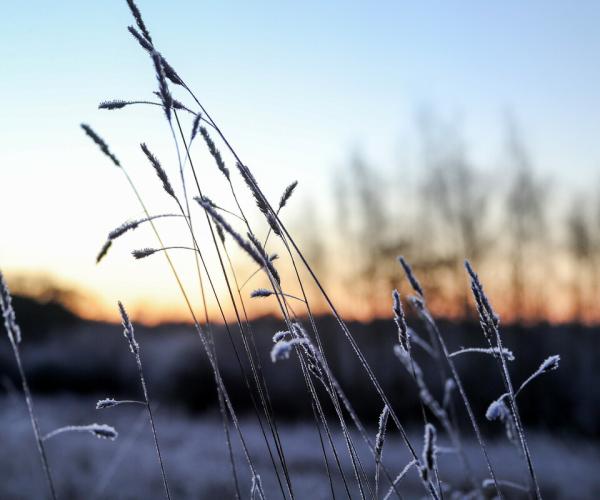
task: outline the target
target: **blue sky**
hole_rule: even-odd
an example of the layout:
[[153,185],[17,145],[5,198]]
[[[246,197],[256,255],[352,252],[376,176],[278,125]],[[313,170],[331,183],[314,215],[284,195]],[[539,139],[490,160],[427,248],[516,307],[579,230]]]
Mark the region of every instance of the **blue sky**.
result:
[[[157,46],[201,98],[259,178],[275,194],[296,177],[305,193],[317,201],[327,198],[332,174],[356,149],[385,169],[418,152],[414,116],[426,106],[458,124],[475,159],[487,164],[496,163],[503,149],[506,113],[516,117],[537,168],[578,189],[598,181],[600,121],[599,4],[595,2],[260,2],[138,1]],[[57,274],[72,283],[83,284],[107,300],[124,287],[123,270],[149,287],[148,277],[122,263],[99,274],[92,259],[106,230],[138,212],[116,171],[86,142],[77,125],[83,120],[92,124],[130,166],[144,189],[154,189],[155,180],[145,178],[136,143],[147,140],[168,160],[174,159],[164,119],[151,109],[123,110],[118,114],[99,111],[95,105],[105,98],[147,98],[156,86],[149,61],[125,30],[133,22],[124,1],[10,3],[3,7],[0,52],[2,71],[3,118],[0,124],[0,209],[5,229],[0,244],[0,265],[9,271],[40,270]]]

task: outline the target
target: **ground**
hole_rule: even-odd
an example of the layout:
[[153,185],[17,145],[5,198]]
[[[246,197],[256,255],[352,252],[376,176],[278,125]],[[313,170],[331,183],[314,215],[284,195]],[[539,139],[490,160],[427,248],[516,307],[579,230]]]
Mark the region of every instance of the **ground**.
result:
[[[36,407],[43,433],[66,424],[103,423],[113,424],[121,434],[115,442],[100,440],[88,434],[61,435],[47,442],[49,457],[61,499],[161,499],[163,495],[160,473],[144,409],[140,407],[118,407],[97,412],[94,397],[36,397]],[[220,420],[212,413],[193,416],[160,404],[156,414],[159,435],[173,498],[185,499],[233,497],[232,477]],[[598,498],[600,494],[600,448],[597,443],[534,433],[529,436],[536,467],[546,498]],[[25,406],[18,392],[0,398],[0,440],[2,448],[0,455],[0,499],[45,498],[46,490]],[[280,422],[280,431],[296,498],[331,498],[331,493],[314,425],[309,422],[296,424]],[[242,417],[243,432],[269,498],[282,498],[271,464],[255,420]],[[501,438],[490,443],[492,460],[501,478],[524,483],[523,465],[516,451]],[[384,447],[384,462],[391,474],[396,475],[408,461],[408,455],[397,434],[390,433]],[[441,477],[456,486],[465,485],[454,455],[443,455],[439,465]],[[249,497],[251,479],[240,448],[236,446],[236,459],[242,494]],[[423,496],[414,470],[402,481],[403,498],[417,498]],[[486,477],[480,451],[471,440],[467,440],[467,453],[479,478]],[[344,460],[344,469],[354,497],[359,497],[349,461]],[[366,450],[361,447],[360,452],[367,476],[373,477],[374,471]],[[335,475],[336,497],[346,497],[339,475]],[[415,428],[410,439],[420,447],[421,432]],[[337,432],[334,438],[341,451],[345,445]],[[383,477],[381,491],[387,491],[388,485]],[[439,445],[447,445],[442,438]]]

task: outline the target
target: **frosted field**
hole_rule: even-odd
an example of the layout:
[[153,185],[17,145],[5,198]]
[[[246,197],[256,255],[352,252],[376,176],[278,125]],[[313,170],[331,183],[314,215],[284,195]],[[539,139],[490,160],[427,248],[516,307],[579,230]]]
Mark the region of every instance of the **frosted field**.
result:
[[[101,411],[94,410],[95,398],[50,398],[36,397],[36,405],[43,433],[66,424],[107,423],[116,427],[121,436],[114,442],[100,440],[88,434],[61,435],[48,442],[48,453],[61,498],[78,499],[161,499],[163,495],[161,480],[145,412],[141,407],[119,407]],[[211,414],[196,418],[160,405],[155,414],[173,498],[233,498],[231,471],[226,452],[221,421]],[[591,499],[600,497],[600,448],[597,443],[580,440],[567,440],[531,433],[529,439],[545,498],[568,498]],[[16,394],[0,398],[0,499],[30,499],[45,498],[46,490],[24,403]],[[293,424],[280,422],[280,431],[296,497],[309,499],[330,498],[331,494],[322,458],[318,436],[312,423]],[[269,497],[281,498],[280,490],[257,424],[249,417],[242,420],[243,431]],[[491,443],[492,458],[501,479],[524,482],[524,469],[515,450],[502,439]],[[390,433],[384,445],[384,463],[392,475],[396,475],[409,459],[396,433]],[[456,486],[465,484],[454,455],[442,455],[439,460],[442,479]],[[422,493],[414,470],[401,483],[404,498],[419,498]],[[241,491],[249,496],[250,478],[240,449],[235,447]],[[479,477],[486,477],[479,450],[469,442],[466,447],[473,466]],[[365,449],[360,448],[367,474],[373,477],[374,471]],[[341,479],[336,475],[336,497],[346,497]],[[344,468],[350,483],[353,471],[344,453]],[[420,447],[421,431],[416,429],[411,434],[412,441]],[[340,435],[336,434],[336,443],[342,451],[344,446]],[[389,485],[383,477],[381,490],[387,491]],[[353,496],[359,498],[358,492],[352,483]],[[441,438],[439,445],[446,445]]]

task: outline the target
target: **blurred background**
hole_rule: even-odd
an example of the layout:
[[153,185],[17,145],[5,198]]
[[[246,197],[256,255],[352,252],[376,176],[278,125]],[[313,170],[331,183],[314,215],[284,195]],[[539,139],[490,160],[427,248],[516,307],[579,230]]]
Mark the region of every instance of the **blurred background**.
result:
[[[467,257],[477,270],[502,323],[505,343],[516,355],[512,377],[523,381],[549,354],[561,354],[562,368],[530,388],[521,403],[525,424],[536,435],[549,497],[563,497],[575,481],[581,498],[600,495],[600,486],[586,470],[600,464],[596,446],[600,437],[599,340],[600,214],[600,124],[599,7],[594,1],[560,5],[537,2],[420,2],[328,3],[164,2],[140,0],[139,5],[159,49],[196,93],[274,202],[294,179],[300,184],[282,215],[403,415],[419,433],[419,405],[411,381],[393,356],[392,288],[411,293],[395,257],[405,255],[424,286],[430,306],[452,348],[484,345],[463,263]],[[190,459],[176,443],[197,424],[221,433],[215,416],[217,401],[208,365],[191,327],[189,315],[161,255],[136,262],[129,252],[156,244],[149,228],[142,227],[117,242],[98,266],[95,259],[111,228],[143,215],[122,176],[81,132],[80,122],[91,123],[128,170],[156,214],[174,211],[138,146],[143,141],[156,153],[179,191],[177,155],[161,108],[139,105],[112,112],[96,108],[103,99],[156,100],[153,65],[125,29],[133,22],[125,2],[36,2],[4,8],[0,41],[4,119],[0,125],[0,267],[8,279],[22,331],[24,365],[49,423],[62,418],[99,419],[92,407],[100,397],[132,397],[140,391],[118,324],[117,299],[125,302],[139,331],[151,388],[164,416],[174,463]],[[312,413],[303,389],[297,366],[270,363],[271,335],[283,327],[274,301],[253,299],[248,308],[276,412],[290,429],[305,425]],[[331,364],[367,422],[375,423],[380,405],[319,294],[308,286]],[[17,450],[21,442],[17,372],[8,341],[0,342],[1,439]],[[251,407],[214,297],[206,297],[225,380],[252,433]],[[107,448],[82,451],[76,438],[68,452],[98,496],[106,495],[110,480],[123,487],[123,498],[135,498],[141,491],[127,485],[125,473],[103,476],[97,465],[111,456]],[[474,356],[458,363],[479,416],[503,388],[488,359]],[[205,193],[226,209],[237,206],[200,140],[191,149]],[[182,250],[173,256],[198,314],[203,316],[194,258]],[[182,471],[181,496],[207,495],[226,487],[209,474],[193,486]],[[156,223],[171,246],[189,244],[183,224],[166,218]],[[21,465],[37,472],[34,454],[23,451],[15,464],[0,468],[18,478]],[[252,262],[232,246],[231,255],[243,281],[256,271]],[[268,229],[247,193],[241,203],[264,234]],[[3,486],[5,498],[30,497],[17,479]],[[322,495],[318,473],[307,472],[307,495]],[[65,470],[60,483],[77,499],[81,486]],[[575,464],[566,483],[555,471],[565,456]],[[298,294],[291,271],[280,265],[286,292]],[[113,417],[134,435],[135,412]],[[245,295],[266,283],[257,275],[244,288]],[[494,440],[502,441],[502,428],[485,422]],[[217,276],[215,284],[221,298],[225,297],[225,281]],[[175,88],[174,96],[192,108],[192,100]],[[422,327],[409,311],[409,324],[418,331]],[[233,321],[232,306],[225,301],[225,317]],[[218,143],[232,172],[235,162]],[[206,228],[198,227],[199,241],[209,236]],[[268,251],[283,251],[273,238]],[[234,174],[234,185],[243,191],[243,182]],[[189,132],[192,118],[184,117],[183,125]],[[208,248],[208,263],[218,263]]]

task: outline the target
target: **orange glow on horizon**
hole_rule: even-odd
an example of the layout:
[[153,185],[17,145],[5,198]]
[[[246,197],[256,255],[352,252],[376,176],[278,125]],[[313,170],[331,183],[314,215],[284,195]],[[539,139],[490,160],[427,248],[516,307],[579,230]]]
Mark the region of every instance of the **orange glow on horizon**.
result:
[[[104,290],[81,289],[75,281],[70,283],[52,279],[36,273],[11,271],[6,278],[13,293],[45,300],[49,290],[59,290],[65,298],[59,301],[83,319],[98,321],[119,322],[116,300],[122,300],[135,322],[150,325],[165,323],[193,323],[192,316],[180,291],[173,283],[173,277],[169,272],[162,273],[161,266],[150,262],[148,269],[154,273],[152,285],[143,285],[118,287],[118,293],[108,293]],[[517,314],[514,309],[515,298],[510,287],[506,286],[507,268],[496,265],[486,273],[484,268],[480,276],[491,303],[505,324],[519,322],[527,324],[545,322],[556,324],[574,322],[589,325],[600,323],[600,310],[589,307],[576,313],[572,289],[556,280],[547,288],[536,293],[529,290],[528,295],[522,299],[521,309]],[[391,286],[387,284],[378,285],[370,292],[331,280],[323,285],[344,320],[367,322],[376,319],[392,319],[391,304]],[[474,318],[474,301],[471,295],[466,274],[460,274],[432,284],[426,278],[422,281],[430,308],[435,317],[459,321],[467,314]],[[250,298],[251,290],[265,286],[264,278],[256,276],[241,292],[246,312],[250,320],[266,316],[282,317],[274,297]],[[223,315],[228,322],[236,322],[235,310],[226,287],[216,285],[222,312],[212,296],[206,296],[209,320],[216,324],[223,323]],[[319,315],[331,314],[329,308],[309,276],[302,275],[312,314]],[[200,292],[191,279],[185,286],[195,317],[202,323],[206,322]],[[293,285],[298,280],[279,263],[285,293],[301,298],[302,291]],[[409,309],[406,299],[412,292],[398,268],[397,285],[404,300],[405,309]],[[289,306],[298,317],[306,317],[306,309],[302,302],[294,298],[288,298]],[[242,261],[236,273],[243,278],[252,275],[253,268]],[[558,259],[557,272],[568,275],[570,271],[568,259]],[[235,286],[233,291],[240,316],[243,310]],[[149,296],[148,289],[159,292]],[[459,287],[455,284],[458,279],[462,280]]]
[[[519,321],[526,324],[545,322],[552,324],[560,324],[577,322],[588,325],[598,324],[600,318],[592,316],[584,320],[575,316],[564,296],[568,296],[568,291],[563,291],[563,296],[557,295],[544,316],[530,309],[518,319],[511,313],[507,293],[501,301],[496,293],[492,305],[500,316],[503,323],[510,324]],[[136,322],[150,326],[168,323],[178,323],[193,324],[192,316],[181,296],[174,296],[162,303],[140,300],[131,301],[127,306],[129,313]],[[378,319],[392,319],[392,312],[384,309],[370,312],[357,297],[349,297],[343,287],[332,288],[327,291],[344,320],[366,322]],[[117,308],[101,299],[86,297],[66,306],[74,313],[87,320],[119,323],[120,319]],[[253,299],[246,295],[244,300],[249,320],[254,320],[265,316],[282,317],[274,298]],[[457,320],[464,318],[464,304],[458,301],[450,302],[438,301],[432,298],[430,308],[435,316],[440,319]],[[311,301],[311,311],[317,316],[330,314],[330,310],[321,298],[313,294]],[[230,301],[222,297],[223,301],[222,305],[225,317],[228,322],[236,322],[235,311]],[[219,308],[214,305],[209,307],[208,315],[211,323],[222,324],[223,320]],[[200,323],[204,323],[205,314],[198,299],[193,311]],[[292,300],[292,306],[299,317],[306,317],[306,311],[304,307]],[[405,310],[409,307],[405,302]]]

